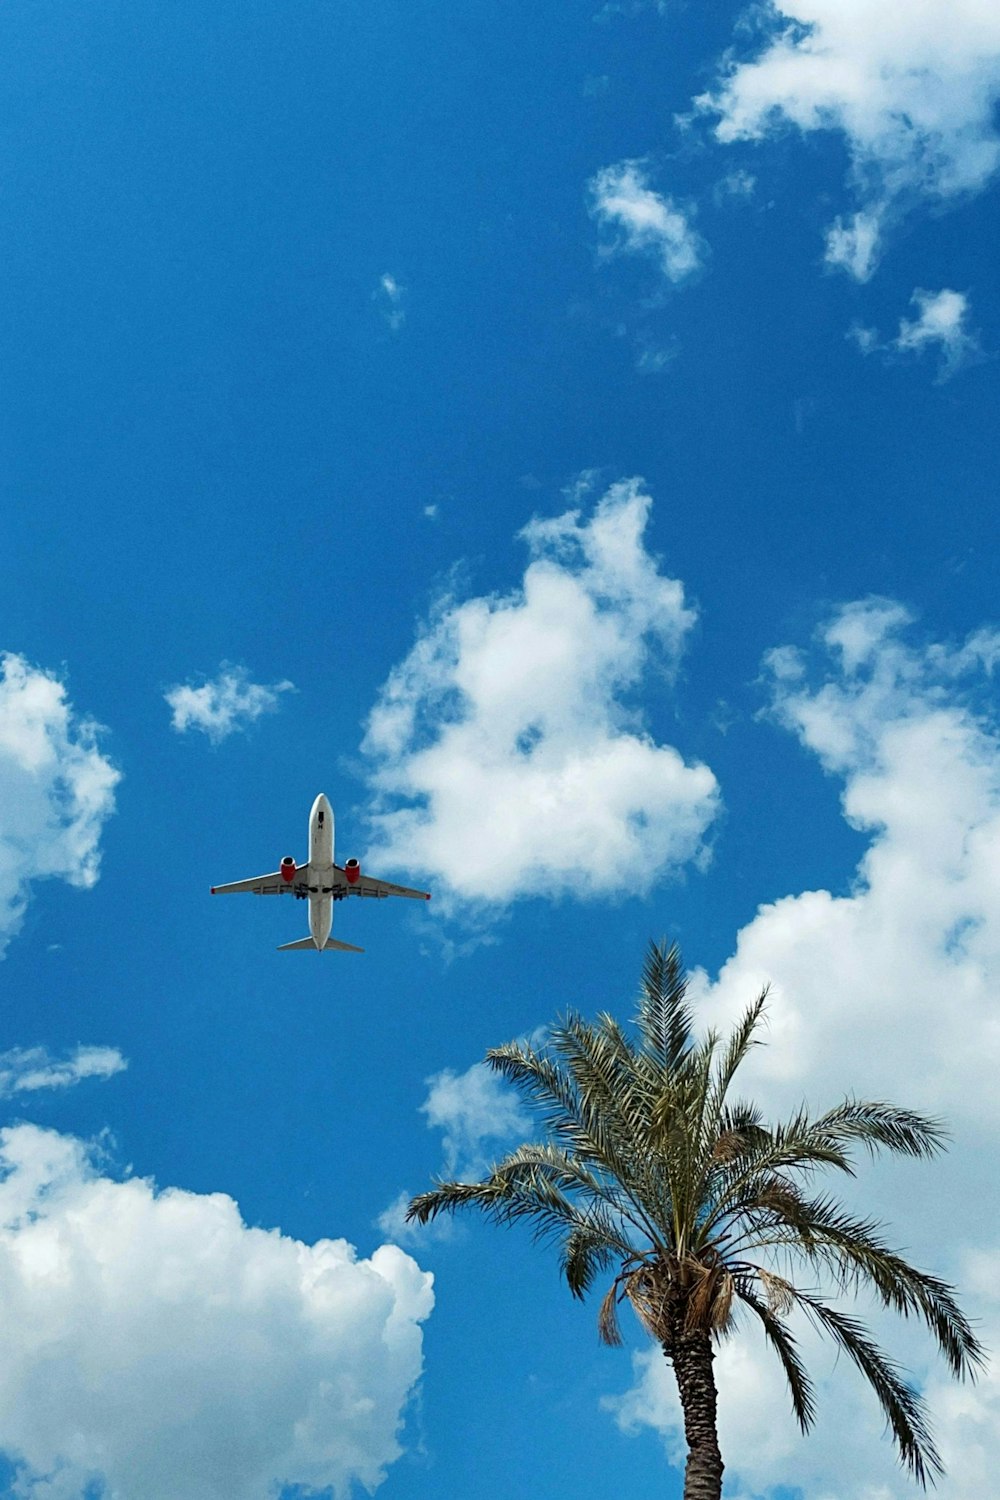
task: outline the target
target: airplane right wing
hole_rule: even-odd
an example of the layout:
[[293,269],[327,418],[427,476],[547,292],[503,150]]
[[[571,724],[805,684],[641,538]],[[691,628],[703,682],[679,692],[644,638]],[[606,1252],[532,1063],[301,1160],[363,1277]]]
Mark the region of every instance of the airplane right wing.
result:
[[211,894],[223,894],[247,892],[264,895],[269,894],[296,894],[308,878],[308,866],[301,866],[296,869],[292,882],[287,881],[280,871],[211,888]]
[[349,873],[334,865],[336,888],[339,895],[384,898],[390,896],[398,896],[424,900],[430,900],[429,893],[358,873],[350,881]]

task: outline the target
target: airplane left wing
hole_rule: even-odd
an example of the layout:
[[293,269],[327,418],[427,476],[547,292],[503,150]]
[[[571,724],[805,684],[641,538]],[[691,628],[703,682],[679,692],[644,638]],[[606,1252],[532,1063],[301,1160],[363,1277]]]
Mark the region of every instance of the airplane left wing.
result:
[[427,900],[431,899],[429,893],[378,879],[359,873],[353,882],[349,881],[346,872],[339,867],[334,866],[338,894],[376,898],[395,896]]
[[211,894],[222,894],[248,892],[259,894],[296,894],[296,889],[308,875],[308,867],[299,867],[296,871],[296,877],[290,882],[285,880],[280,871],[244,880],[212,887]]

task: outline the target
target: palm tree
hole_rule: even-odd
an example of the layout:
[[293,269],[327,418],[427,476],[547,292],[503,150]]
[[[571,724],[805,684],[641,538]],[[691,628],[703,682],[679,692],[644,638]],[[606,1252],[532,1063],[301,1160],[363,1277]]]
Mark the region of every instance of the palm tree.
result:
[[602,1273],[616,1272],[599,1310],[598,1328],[605,1343],[621,1343],[616,1306],[626,1299],[674,1369],[688,1446],[683,1500],[720,1500],[723,1469],[717,1434],[713,1344],[733,1331],[741,1307],[758,1320],[786,1375],[794,1414],[804,1432],[814,1420],[814,1391],[787,1318],[797,1308],[855,1362],[875,1392],[905,1468],[923,1485],[941,1469],[920,1397],[854,1314],[832,1307],[822,1292],[779,1273],[795,1263],[841,1292],[869,1289],[884,1306],[925,1320],[954,1376],[974,1375],[984,1353],[946,1283],[913,1267],[885,1243],[879,1223],[851,1215],[830,1196],[812,1192],[812,1178],[825,1167],[853,1174],[852,1147],[929,1158],[942,1149],[945,1133],[940,1122],[885,1103],[847,1100],[815,1119],[803,1109],[783,1124],[766,1125],[754,1104],[728,1100],[736,1071],[758,1039],[767,991],[751,1004],[725,1043],[712,1030],[700,1041],[694,1036],[678,949],[652,943],[644,968],[635,1041],[606,1013],[592,1025],[571,1014],[553,1030],[544,1051],[516,1042],[489,1051],[486,1061],[519,1089],[541,1118],[548,1140],[516,1148],[479,1183],[443,1182],[412,1200],[406,1217],[424,1223],[441,1213],[472,1207],[501,1225],[527,1220],[538,1238],[557,1242],[569,1290],[582,1299]]

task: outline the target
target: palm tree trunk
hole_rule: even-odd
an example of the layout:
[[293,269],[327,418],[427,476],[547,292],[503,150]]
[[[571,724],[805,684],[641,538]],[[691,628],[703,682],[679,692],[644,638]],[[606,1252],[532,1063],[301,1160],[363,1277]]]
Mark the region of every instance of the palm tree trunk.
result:
[[665,1355],[673,1366],[684,1416],[685,1435],[688,1449],[683,1496],[685,1500],[721,1500],[723,1465],[717,1434],[717,1394],[712,1365],[714,1357],[710,1335],[703,1333],[681,1336],[663,1347]]

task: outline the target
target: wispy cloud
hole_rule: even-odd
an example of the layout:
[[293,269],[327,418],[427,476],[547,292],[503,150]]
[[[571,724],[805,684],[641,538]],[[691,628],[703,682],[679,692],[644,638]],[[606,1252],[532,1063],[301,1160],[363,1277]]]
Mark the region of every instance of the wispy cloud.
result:
[[713,198],[716,204],[733,203],[745,203],[751,199],[756,191],[757,181],[756,175],[744,169],[735,169],[724,176],[713,186]]
[[676,284],[688,279],[702,268],[705,246],[691,224],[691,210],[682,208],[670,197],[659,194],[650,187],[644,165],[637,161],[625,161],[600,170],[589,184],[591,212],[601,226],[615,236],[601,248],[604,255],[627,253],[652,258],[668,281]]
[[485,1064],[477,1063],[461,1073],[446,1069],[428,1080],[428,1095],[421,1109],[430,1127],[441,1131],[445,1175],[459,1181],[475,1181],[482,1177],[488,1169],[497,1144],[529,1132],[531,1128],[518,1097],[504,1081]]
[[425,873],[452,902],[504,904],[526,895],[612,896],[622,892],[621,870],[630,870],[629,890],[641,892],[679,866],[704,855],[703,835],[719,809],[716,780],[706,765],[687,765],[675,748],[655,742],[645,728],[634,695],[649,667],[674,668],[695,618],[680,583],[663,575],[643,541],[652,501],[636,479],[614,485],[588,515],[579,506],[549,520],[534,519],[520,534],[532,557],[521,584],[508,595],[441,600],[410,654],[389,676],[370,715],[363,747],[376,802],[372,864]]
[[715,133],[720,141],[758,140],[789,124],[805,131],[838,129],[844,134],[851,160],[851,184],[860,212],[832,225],[827,244],[827,260],[865,281],[875,268],[886,226],[920,200],[942,203],[983,189],[1000,165],[1000,141],[994,112],[1000,92],[1000,10],[992,0],[929,0],[893,9],[879,0],[784,0],[748,13],[753,20],[744,32],[759,39],[753,57],[741,61],[733,49],[719,85],[694,101],[700,109],[716,117]]
[[878,213],[860,211],[845,219],[839,216],[827,232],[825,260],[830,267],[846,270],[859,282],[867,282],[876,270],[881,250],[881,221]]
[[386,323],[392,332],[398,332],[405,322],[406,314],[404,303],[406,290],[393,275],[387,272],[380,277],[379,284],[373,296]]
[[128,1064],[121,1052],[115,1047],[81,1045],[64,1058],[53,1057],[45,1047],[14,1048],[0,1054],[0,1099],[10,1098],[21,1093],[70,1087],[88,1078],[107,1079],[125,1070]]
[[246,730],[263,715],[277,711],[280,704],[280,695],[295,690],[293,684],[287,680],[271,685],[258,684],[251,681],[247,669],[223,663],[217,676],[195,685],[191,683],[175,685],[165,692],[164,697],[172,712],[172,726],[179,734],[194,729],[203,732],[215,745],[234,733]]
[[921,354],[929,350],[940,355],[938,381],[947,380],[962,368],[983,358],[978,332],[969,327],[969,303],[965,294],[949,289],[933,292],[917,288],[911,300],[916,306],[919,315],[913,319],[901,319],[897,337],[884,342],[880,341],[877,330],[856,326],[849,332],[865,354],[878,353],[890,355]]
[[421,1326],[433,1309],[432,1278],[394,1244],[361,1259],[345,1240],[321,1240],[312,1245],[243,1224],[237,1205],[223,1193],[157,1192],[149,1181],[102,1176],[82,1142],[22,1125],[0,1132],[0,1242],[5,1288],[4,1359],[0,1368],[0,1450],[18,1457],[17,1493],[26,1500],[70,1500],[95,1491],[150,1500],[222,1496],[229,1500],[255,1500],[288,1487],[347,1496],[356,1486],[371,1494],[399,1455],[402,1414],[421,1372]]
[[[475,1063],[460,1074],[448,1068],[426,1080],[429,1093],[420,1108],[430,1128],[441,1131],[443,1159],[440,1175],[446,1179],[467,1182],[478,1181],[485,1175],[495,1157],[519,1139],[532,1135],[532,1126],[515,1091],[485,1064]],[[383,1234],[404,1244],[425,1240],[430,1232],[439,1238],[451,1235],[452,1221],[447,1215],[427,1227],[406,1223],[405,1213],[412,1195],[403,1189],[376,1220]]]
[[55,876],[83,889],[94,885],[100,872],[100,833],[115,807],[115,791],[120,775],[100,746],[104,730],[92,720],[78,715],[68,700],[65,684],[54,674],[33,666],[17,653],[0,654],[0,957],[21,923],[33,882]]

